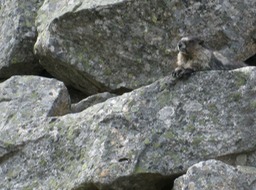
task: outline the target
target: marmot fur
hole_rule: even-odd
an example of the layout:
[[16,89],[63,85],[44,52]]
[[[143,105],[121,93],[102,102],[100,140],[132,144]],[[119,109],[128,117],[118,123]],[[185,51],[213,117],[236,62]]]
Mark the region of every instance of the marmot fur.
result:
[[192,72],[206,70],[227,70],[234,69],[246,66],[243,62],[239,63],[230,62],[228,59],[219,53],[214,51],[212,51],[207,48],[203,45],[204,41],[199,38],[195,37],[184,37],[178,42],[177,47],[179,51],[177,58],[177,66],[173,72],[172,75],[176,78],[180,78],[187,75],[191,74]]

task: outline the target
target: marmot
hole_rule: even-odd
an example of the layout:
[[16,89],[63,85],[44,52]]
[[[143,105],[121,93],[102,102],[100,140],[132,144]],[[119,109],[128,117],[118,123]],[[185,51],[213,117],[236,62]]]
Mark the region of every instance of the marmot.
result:
[[180,78],[184,76],[190,75],[192,72],[206,70],[227,70],[234,69],[242,67],[247,66],[247,65],[241,62],[237,63],[231,62],[225,57],[219,53],[214,51],[209,50],[209,49],[204,46],[204,41],[197,37],[184,37],[178,42],[177,47],[179,51],[177,58],[177,66],[173,72],[172,75],[176,78]]

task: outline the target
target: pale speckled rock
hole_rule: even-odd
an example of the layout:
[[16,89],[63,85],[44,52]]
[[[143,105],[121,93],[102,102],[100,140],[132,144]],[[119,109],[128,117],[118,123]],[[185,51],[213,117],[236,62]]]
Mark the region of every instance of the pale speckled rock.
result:
[[26,120],[30,118],[36,118],[50,116],[57,116],[64,115],[70,111],[70,98],[65,85],[61,82],[54,79],[50,79],[41,77],[33,76],[14,76],[9,79],[1,83],[0,84],[0,102],[2,108],[8,108],[1,111],[1,123],[10,123],[15,120],[17,121]]
[[175,0],[171,1],[161,0],[91,0],[85,1],[79,0],[75,1],[71,0],[50,0],[45,2],[38,13],[37,24],[39,36],[35,45],[35,51],[40,58],[43,66],[54,76],[88,94],[94,94],[99,92],[115,90],[122,87],[132,89],[148,84],[170,73],[173,67],[176,55],[176,45],[181,36],[188,35],[198,35],[206,40],[206,44],[212,48],[219,51],[229,58],[242,61],[256,53],[255,37],[256,27],[256,4],[255,0],[242,1],[232,0],[192,1],[183,1]]
[[[121,189],[148,190],[166,190],[171,188],[171,175],[183,173],[191,166],[199,161],[231,155],[240,154],[239,162],[244,162],[241,156],[251,151],[255,151],[256,143],[255,137],[256,133],[255,121],[256,107],[255,97],[256,89],[256,68],[244,68],[233,71],[223,71],[199,72],[189,78],[189,80],[175,81],[169,76],[150,85],[95,105],[79,113],[45,119],[41,121],[37,119],[22,128],[22,134],[27,134],[25,143],[15,143],[20,131],[16,131],[6,125],[6,130],[13,135],[8,138],[8,142],[12,142],[10,149],[16,147],[15,151],[1,162],[0,185],[8,189],[65,189],[106,190],[110,189],[117,190]],[[255,162],[250,165],[256,167]],[[193,109],[192,103],[197,109]],[[0,130],[2,136],[4,131]]]
[[[29,174],[30,164],[35,163],[32,160],[27,163],[23,163],[26,159],[26,157],[20,157],[14,162],[21,164],[15,165],[16,169],[11,170],[3,165],[4,161],[9,159],[20,152],[24,151],[28,148],[46,135],[44,127],[49,127],[44,125],[48,117],[62,115],[70,112],[70,100],[68,92],[64,84],[61,82],[54,79],[50,79],[34,76],[14,76],[9,79],[1,83],[0,84],[0,105],[1,109],[0,118],[0,177],[1,175],[0,189],[9,189],[6,185],[7,185],[8,176],[19,175],[23,165],[26,167],[26,171],[22,171],[22,175]],[[41,151],[39,146],[37,150],[31,148],[30,152],[32,155],[40,157]],[[18,185],[13,185],[10,189],[20,189]],[[5,173],[5,171],[9,171],[9,173]],[[37,165],[41,167],[43,165]],[[30,183],[34,183],[30,181]]]
[[[1,109],[0,118],[0,147],[6,147],[5,146],[14,148],[16,142],[18,147],[27,139],[33,138],[34,126],[38,124],[35,123],[41,123],[44,118],[51,116],[63,115],[70,112],[70,100],[69,95],[66,88],[63,83],[58,81],[54,79],[48,79],[40,77],[32,76],[14,76],[4,82],[0,83],[0,105]],[[0,155],[3,156],[1,151]]]
[[44,0],[14,0],[10,1],[6,0],[1,0],[0,3],[0,68],[0,78],[8,78],[16,74],[22,75],[23,74],[38,74],[43,68],[39,65],[39,61],[35,56],[33,52],[33,47],[37,37],[37,33],[35,25],[35,19],[37,12],[39,8],[42,4]]
[[179,178],[175,180],[174,186],[173,190],[256,190],[256,168],[250,167],[243,167],[239,166],[236,168],[219,161],[213,160],[209,160],[207,161],[198,163],[189,168],[186,174]]
[[71,104],[71,113],[77,113],[82,111],[88,108],[89,107],[99,103],[103,102],[112,97],[116,96],[116,95],[106,92],[105,93],[101,93],[93,95],[84,99],[77,103]]

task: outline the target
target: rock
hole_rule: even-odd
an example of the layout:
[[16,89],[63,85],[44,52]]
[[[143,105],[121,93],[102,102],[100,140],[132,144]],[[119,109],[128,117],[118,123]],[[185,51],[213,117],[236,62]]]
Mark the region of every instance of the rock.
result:
[[248,190],[252,190],[256,189],[256,168],[248,167],[240,167],[236,168],[219,161],[213,160],[207,160],[209,161],[204,161],[194,165],[189,168],[186,174],[179,178],[175,180],[174,186],[173,190],[181,190],[185,189],[190,190],[214,190],[218,189],[229,190],[233,190],[235,189],[240,190],[244,189]]
[[[4,82],[0,83],[0,105],[2,109],[0,115],[0,148],[1,146],[1,142],[6,142],[3,144],[14,144],[20,140],[20,143],[26,139],[26,134],[28,136],[32,135],[33,138],[33,131],[35,126],[37,122],[41,122],[47,117],[58,116],[66,114],[70,112],[70,102],[69,95],[66,88],[63,83],[58,81],[54,79],[49,79],[33,76],[14,76]],[[24,132],[29,128],[27,132]],[[27,133],[31,133],[30,135]]]
[[70,112],[70,100],[69,95],[66,88],[63,83],[54,79],[50,79],[34,76],[14,76],[4,82],[0,83],[0,102],[2,108],[8,108],[1,111],[0,123],[9,123],[13,121],[20,122],[33,118],[45,117],[54,116],[59,116],[64,115]]
[[[172,176],[185,172],[189,167],[201,161],[228,155],[243,154],[255,151],[256,141],[255,115],[256,69],[249,67],[233,71],[219,71],[199,72],[192,76],[188,80],[176,81],[170,77],[166,77],[148,86],[140,88],[124,95],[112,98],[104,102],[90,107],[82,112],[58,117],[38,118],[27,119],[29,123],[15,131],[7,122],[1,125],[0,136],[6,148],[12,152],[0,160],[1,171],[0,176],[0,186],[6,189],[23,189],[27,188],[36,189],[99,189],[103,190],[110,189],[133,189],[138,190],[171,189]],[[246,158],[238,157],[239,163],[245,163]],[[251,166],[256,167],[253,161]],[[19,134],[30,134],[25,136]]]
[[[63,83],[56,80],[33,76],[14,76],[9,79],[1,83],[0,84],[0,106],[1,108],[0,119],[0,174],[3,181],[0,182],[1,189],[9,189],[4,187],[6,187],[7,177],[3,178],[6,170],[11,171],[3,165],[4,161],[9,159],[18,154],[23,155],[22,151],[32,144],[37,144],[36,142],[45,136],[44,127],[48,127],[50,126],[39,125],[44,123],[47,117],[57,116],[63,115],[70,112],[70,102],[69,95],[66,88]],[[17,169],[13,170],[12,174],[8,172],[7,176],[17,174],[22,170],[22,164],[19,166],[16,165]],[[41,152],[39,150],[29,150],[34,155]],[[23,158],[18,157],[18,160],[15,161],[16,163],[25,161]],[[19,189],[12,185],[11,189]]]
[[38,9],[42,4],[44,0],[16,0],[10,1],[4,0],[0,2],[0,54],[0,78],[8,78],[14,75],[19,74],[19,75],[26,74],[37,74],[41,72],[42,68],[39,64],[38,60],[35,56],[33,52],[33,47],[37,37],[37,33],[35,25],[35,18],[37,14]]
[[82,111],[88,108],[89,107],[99,103],[103,102],[112,97],[116,96],[116,95],[108,93],[109,92],[104,92],[106,93],[102,93],[91,96],[77,103],[73,104],[71,104],[71,113],[77,113]]
[[45,2],[38,13],[37,22],[37,27],[39,34],[35,47],[35,51],[40,58],[42,64],[51,74],[65,82],[90,95],[101,92],[116,90],[120,88],[133,89],[149,84],[162,77],[170,74],[176,59],[176,44],[183,35],[198,35],[206,40],[206,44],[231,59],[242,61],[255,54],[256,50],[255,37],[255,16],[255,0],[250,0],[237,3],[237,0],[211,1],[212,2],[200,1],[129,0],[102,0],[76,1],[50,0]]

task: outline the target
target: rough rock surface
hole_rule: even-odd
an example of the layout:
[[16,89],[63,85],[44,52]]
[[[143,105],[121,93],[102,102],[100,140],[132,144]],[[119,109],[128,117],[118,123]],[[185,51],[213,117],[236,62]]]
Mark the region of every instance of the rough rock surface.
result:
[[116,96],[116,95],[106,92],[105,93],[101,93],[94,95],[91,96],[85,99],[84,99],[77,103],[71,104],[71,113],[77,113],[82,111],[98,103],[99,103],[103,102],[112,97]]
[[214,160],[210,160],[205,162],[201,162],[190,167],[185,175],[175,180],[174,186],[173,190],[218,190],[252,190],[256,189],[256,168],[250,167],[241,167],[236,168],[219,161]]
[[10,1],[6,0],[1,0],[0,3],[0,68],[0,78],[8,78],[16,74],[22,75],[23,74],[38,74],[42,69],[37,58],[35,56],[33,52],[33,47],[37,37],[37,33],[35,25],[35,18],[37,14],[38,9],[42,4],[43,0],[14,0]]
[[[0,185],[7,189],[23,189],[27,188],[36,189],[83,189],[94,190],[121,189],[150,190],[159,189],[166,190],[171,188],[171,175],[183,173],[191,166],[200,161],[218,157],[246,153],[255,151],[256,143],[255,137],[256,133],[255,120],[256,68],[244,68],[235,71],[209,72],[200,72],[185,81],[174,81],[171,77],[167,77],[147,86],[121,96],[109,99],[105,102],[97,104],[79,113],[56,117],[43,118],[42,120],[30,118],[27,114],[27,120],[33,121],[16,130],[6,123],[1,126],[6,130],[0,130],[0,136],[7,136],[4,134],[13,134],[3,139],[2,145],[11,144],[4,149],[15,147],[14,151],[0,159]],[[25,141],[19,138],[20,134],[28,134]]]
[[[44,125],[40,125],[43,123],[47,116],[52,116],[63,115],[70,112],[70,102],[69,95],[66,88],[63,83],[56,80],[33,76],[14,76],[4,82],[0,83],[0,105],[1,109],[0,118],[0,177],[1,175],[0,189],[9,189],[5,171],[8,170],[3,164],[6,159],[15,155],[25,147],[27,147],[31,144],[36,143],[39,139],[45,135],[43,132]],[[26,161],[26,157],[16,160],[16,169],[12,171],[13,173],[8,173],[7,175],[11,175],[18,174],[21,170],[22,162]],[[10,189],[21,189],[15,186],[10,186]],[[37,154],[36,150],[30,150],[32,154]],[[11,163],[12,166],[14,163]]]
[[[2,83],[0,83],[0,103],[2,108],[8,108],[1,111],[0,123],[11,123],[16,120],[16,122],[20,121],[22,123],[21,119],[26,120],[30,118],[35,118],[43,116],[58,116],[67,114],[70,110],[70,100],[69,95],[65,86],[62,82],[58,81],[55,79],[49,79],[41,77],[33,76],[14,76]],[[19,120],[16,119],[20,116]]]
[[19,141],[24,141],[25,139],[31,137],[26,137],[25,129],[28,128],[33,131],[33,122],[38,121],[49,116],[53,116],[62,115],[66,114],[70,112],[70,102],[69,95],[66,88],[64,84],[54,79],[47,79],[39,77],[33,76],[15,76],[0,84],[0,105],[1,109],[0,118],[0,150],[3,145],[1,143],[5,142],[4,144],[9,145],[7,146],[14,144]]
[[88,94],[94,94],[99,92],[115,90],[121,88],[134,89],[154,81],[170,73],[176,56],[175,47],[181,36],[188,35],[198,35],[206,39],[208,46],[223,53],[227,58],[243,61],[256,53],[255,39],[256,27],[256,0],[243,1],[231,0],[194,1],[138,0],[98,0],[76,1],[50,0],[45,2],[38,13],[37,24],[39,35],[34,49],[41,60],[41,64],[54,76]]

